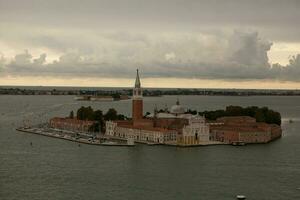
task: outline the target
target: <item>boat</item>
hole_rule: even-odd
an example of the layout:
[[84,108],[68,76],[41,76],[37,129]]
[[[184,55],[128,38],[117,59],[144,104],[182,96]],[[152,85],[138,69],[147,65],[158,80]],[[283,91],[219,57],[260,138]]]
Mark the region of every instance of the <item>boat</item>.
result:
[[84,95],[80,96],[76,96],[75,95],[74,100],[80,101],[85,100],[90,100],[90,96]]
[[104,102],[109,101],[114,101],[114,98],[110,96],[93,96],[95,97],[91,97],[90,100],[93,101],[100,101]]
[[134,146],[134,139],[132,138],[128,138],[127,141],[127,145]]
[[74,97],[74,100],[84,100],[84,97],[82,96],[78,96]]
[[235,197],[239,200],[245,200],[246,198],[246,196],[242,195],[238,195]]
[[111,141],[107,141],[100,144],[109,145],[115,145],[119,143]]
[[246,145],[246,143],[239,141],[235,141],[237,142],[232,142],[232,145],[235,146],[242,146]]

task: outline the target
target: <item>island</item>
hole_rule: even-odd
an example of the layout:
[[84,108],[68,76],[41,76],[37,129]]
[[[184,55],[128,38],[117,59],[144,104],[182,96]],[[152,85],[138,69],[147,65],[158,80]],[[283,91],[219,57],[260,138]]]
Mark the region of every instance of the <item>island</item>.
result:
[[84,141],[87,143],[101,143],[101,141],[130,141],[130,144],[135,143],[143,143],[151,145],[163,145],[183,147],[226,144],[235,145],[240,145],[262,143],[267,143],[281,137],[282,133],[281,124],[281,117],[280,113],[265,107],[249,106],[251,107],[227,106],[225,110],[205,111],[199,111],[188,109],[181,105],[179,100],[170,108],[159,109],[155,108],[152,113],[143,111],[143,91],[138,71],[137,71],[135,83],[132,93],[132,113],[131,118],[118,113],[114,108],[110,108],[105,114],[100,110],[93,110],[91,106],[85,107],[80,107],[76,112],[76,117],[73,111],[66,117],[57,117],[50,119],[48,123],[38,129],[30,127],[22,127],[17,130],[29,132],[56,135],[61,138],[68,138],[73,141]]

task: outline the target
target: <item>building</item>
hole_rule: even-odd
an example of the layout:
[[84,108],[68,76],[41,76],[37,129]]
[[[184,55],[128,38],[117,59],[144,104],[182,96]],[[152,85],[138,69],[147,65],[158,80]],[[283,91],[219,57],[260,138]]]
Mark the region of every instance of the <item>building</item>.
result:
[[217,123],[210,124],[210,140],[218,141],[223,142],[228,144],[232,144],[237,142],[250,143],[266,143],[271,141],[277,138],[281,137],[282,131],[280,126],[275,124],[269,124],[260,122],[256,122],[256,119],[251,117],[245,116],[238,116],[234,117],[223,117],[216,119]]
[[135,83],[135,85],[133,89],[132,106],[132,119],[134,123],[136,123],[143,119],[143,92],[141,86],[138,69],[137,70],[136,78]]
[[209,140],[209,127],[206,123],[204,117],[196,115],[185,114],[185,109],[180,104],[178,99],[175,105],[171,107],[170,112],[167,111],[159,114],[156,109],[153,114],[151,114],[144,118],[143,107],[143,93],[138,70],[137,70],[132,99],[132,120],[116,121],[106,121],[106,135],[112,137],[123,139],[133,138],[137,142],[153,143],[186,146],[203,144]]
[[191,116],[189,119],[189,120],[188,124],[183,127],[182,132],[181,134],[178,134],[177,143],[179,145],[198,145],[200,144],[209,142],[209,125],[205,122],[205,118],[201,116]]
[[150,127],[138,127],[134,126],[133,127],[131,123],[126,124],[121,121],[110,121],[106,122],[106,135],[123,139],[133,138],[136,141],[148,143],[156,143],[163,144],[169,142],[176,142],[177,132],[174,130],[170,130],[162,128]]
[[138,142],[165,144],[183,146],[192,146],[214,144],[232,144],[237,142],[250,143],[265,143],[275,139],[281,136],[281,127],[277,125],[256,122],[256,119],[251,117],[246,116],[222,117],[213,122],[206,122],[206,120],[203,116],[188,114],[187,115],[185,107],[181,106],[179,100],[170,109],[166,108],[163,112],[158,112],[156,108],[153,113],[145,117],[143,111],[143,92],[139,75],[139,71],[137,70],[132,99],[132,120],[106,121],[106,136],[122,139],[126,139],[131,138]]
[[50,128],[64,130],[76,132],[93,132],[93,126],[95,123],[94,121],[80,120],[73,118],[64,118],[56,117],[51,119],[50,118],[49,126]]

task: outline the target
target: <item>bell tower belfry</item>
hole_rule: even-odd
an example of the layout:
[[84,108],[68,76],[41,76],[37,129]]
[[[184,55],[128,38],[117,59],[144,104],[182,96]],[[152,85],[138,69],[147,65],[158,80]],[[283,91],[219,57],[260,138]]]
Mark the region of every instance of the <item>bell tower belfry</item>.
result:
[[135,83],[133,90],[132,101],[132,117],[133,121],[136,121],[143,118],[143,94],[142,90],[141,85],[139,74],[138,68],[137,71]]

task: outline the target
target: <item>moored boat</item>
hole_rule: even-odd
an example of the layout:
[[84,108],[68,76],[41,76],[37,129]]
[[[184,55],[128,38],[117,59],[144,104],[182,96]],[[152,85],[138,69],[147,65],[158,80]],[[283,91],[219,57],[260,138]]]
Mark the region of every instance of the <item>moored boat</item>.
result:
[[246,196],[242,195],[238,195],[235,197],[239,200],[245,200],[246,198]]

